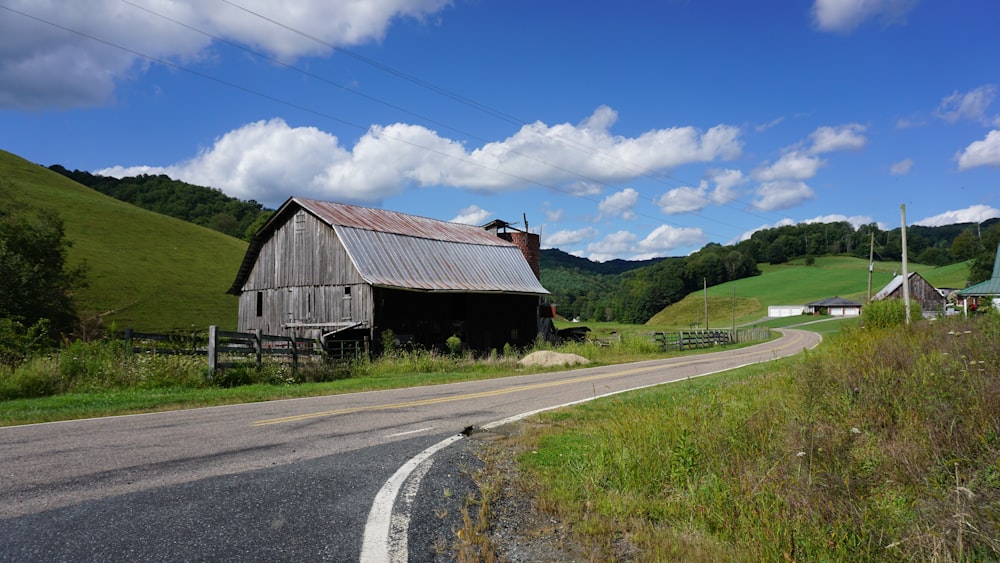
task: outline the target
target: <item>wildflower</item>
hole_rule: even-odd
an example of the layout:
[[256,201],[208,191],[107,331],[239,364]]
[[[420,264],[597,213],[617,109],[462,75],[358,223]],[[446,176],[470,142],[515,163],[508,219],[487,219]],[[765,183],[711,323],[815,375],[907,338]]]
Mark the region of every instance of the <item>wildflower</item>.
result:
[[849,431],[853,434],[861,434],[861,430],[860,429],[856,427],[852,427]]
[[798,451],[800,452],[797,452],[796,456],[802,458],[800,457],[804,457],[806,454],[806,452],[802,451]]

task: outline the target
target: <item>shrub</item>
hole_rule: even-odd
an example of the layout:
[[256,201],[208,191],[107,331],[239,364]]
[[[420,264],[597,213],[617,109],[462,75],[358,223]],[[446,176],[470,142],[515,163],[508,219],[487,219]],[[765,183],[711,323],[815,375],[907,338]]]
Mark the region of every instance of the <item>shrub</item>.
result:
[[[879,328],[888,328],[903,325],[906,320],[906,309],[904,301],[900,299],[885,299],[868,303],[863,307],[862,320],[866,327]],[[910,318],[911,322],[921,320],[922,316],[921,307],[917,301],[910,299],[910,306],[911,311]]]

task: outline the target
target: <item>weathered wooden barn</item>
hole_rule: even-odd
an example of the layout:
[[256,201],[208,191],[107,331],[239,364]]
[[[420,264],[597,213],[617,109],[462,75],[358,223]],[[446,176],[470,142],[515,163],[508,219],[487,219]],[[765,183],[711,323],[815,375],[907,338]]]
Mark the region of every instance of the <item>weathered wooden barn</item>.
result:
[[493,223],[490,230],[390,211],[293,197],[286,201],[253,237],[230,292],[239,296],[239,330],[330,340],[366,338],[378,343],[382,332],[390,329],[403,341],[430,347],[442,347],[450,336],[458,336],[466,346],[481,350],[531,344],[537,333],[541,297],[549,293],[539,283],[537,264],[529,265],[525,255],[538,257],[539,235],[510,229],[509,225]]
[[[910,298],[920,303],[922,312],[926,316],[931,316],[943,313],[946,298],[932,285],[928,282],[917,272],[909,272],[909,290]],[[903,275],[897,275],[881,290],[871,300],[877,300],[897,298],[903,298]]]

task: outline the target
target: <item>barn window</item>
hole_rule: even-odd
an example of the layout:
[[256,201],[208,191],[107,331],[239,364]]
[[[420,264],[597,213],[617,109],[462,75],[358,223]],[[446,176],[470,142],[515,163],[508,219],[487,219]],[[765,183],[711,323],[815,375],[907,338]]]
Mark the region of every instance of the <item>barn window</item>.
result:
[[256,317],[263,317],[263,292],[259,291],[256,294]]
[[345,286],[344,288],[344,292],[343,296],[346,300],[351,298],[351,287],[349,286]]

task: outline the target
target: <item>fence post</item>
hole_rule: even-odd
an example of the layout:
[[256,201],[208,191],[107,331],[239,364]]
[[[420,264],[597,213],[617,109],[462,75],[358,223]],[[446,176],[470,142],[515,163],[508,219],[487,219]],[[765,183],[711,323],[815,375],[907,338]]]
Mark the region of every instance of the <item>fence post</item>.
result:
[[133,329],[127,328],[124,332],[124,351],[126,356],[130,356],[133,352],[132,345],[132,341]]
[[210,325],[209,329],[208,344],[208,348],[209,380],[211,381],[214,377],[218,364],[217,352],[218,342],[218,327],[215,325]]
[[256,356],[256,364],[258,369],[262,369],[262,331],[259,327],[254,332],[254,344]]

